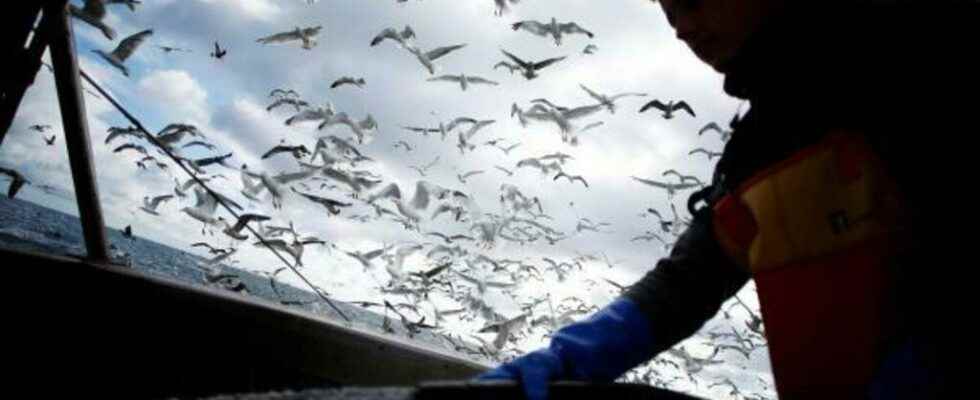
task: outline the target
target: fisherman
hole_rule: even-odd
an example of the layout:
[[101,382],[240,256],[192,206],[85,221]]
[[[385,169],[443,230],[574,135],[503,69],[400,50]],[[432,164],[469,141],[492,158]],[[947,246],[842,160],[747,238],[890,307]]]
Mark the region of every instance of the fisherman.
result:
[[[948,77],[938,71],[944,57],[918,35],[940,33],[929,27],[913,28],[909,21],[955,22],[930,18],[930,3],[874,1],[819,2],[787,0],[659,0],[668,22],[697,57],[725,76],[724,89],[729,95],[748,101],[751,109],[731,122],[732,135],[715,170],[711,185],[691,195],[687,205],[694,219],[665,259],[620,297],[590,317],[555,331],[548,347],[534,351],[477,377],[482,380],[520,381],[529,399],[545,399],[549,380],[609,382],[695,333],[751,278],[757,287],[777,392],[782,399],[939,398],[944,390],[946,327],[938,282],[951,267],[939,259],[950,247],[928,232],[942,232],[927,212],[938,208],[938,197],[917,175],[940,141],[922,138],[921,133],[938,130],[937,122],[923,115],[908,115],[900,111],[910,99],[932,99],[937,82],[914,79],[920,74],[948,82]],[[936,56],[927,62],[911,59]]]

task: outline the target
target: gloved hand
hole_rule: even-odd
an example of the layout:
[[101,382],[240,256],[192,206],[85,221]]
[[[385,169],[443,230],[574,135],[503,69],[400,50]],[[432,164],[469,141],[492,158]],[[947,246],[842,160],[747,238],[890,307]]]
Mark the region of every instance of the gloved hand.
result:
[[558,380],[576,380],[600,382],[611,382],[631,368],[653,357],[655,347],[648,319],[635,303],[625,298],[619,298],[587,319],[564,327],[555,333],[549,347],[532,352],[478,376],[477,380],[512,380],[522,384],[529,400],[545,400],[547,396],[548,382]]

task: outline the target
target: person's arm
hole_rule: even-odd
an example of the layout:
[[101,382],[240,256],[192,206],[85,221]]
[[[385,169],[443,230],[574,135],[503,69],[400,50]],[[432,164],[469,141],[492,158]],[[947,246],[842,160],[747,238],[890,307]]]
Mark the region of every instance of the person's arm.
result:
[[709,212],[700,212],[691,225],[680,237],[669,257],[660,261],[657,267],[638,282],[622,296],[587,319],[564,327],[555,332],[549,346],[518,358],[478,377],[484,380],[511,380],[523,383],[528,399],[541,400],[546,399],[548,382],[556,380],[579,380],[599,382],[608,382],[694,333],[706,321],[714,315],[724,301],[738,291],[749,278],[749,274],[728,261],[715,241],[710,225]]
[[669,257],[660,260],[655,268],[638,281],[623,296],[633,301],[649,318],[652,336],[655,341],[655,352],[663,351],[695,333],[703,324],[717,313],[722,303],[734,295],[750,278],[749,272],[735,265],[723,252],[716,240],[713,232],[710,210],[703,210],[696,213],[691,224],[677,240]]

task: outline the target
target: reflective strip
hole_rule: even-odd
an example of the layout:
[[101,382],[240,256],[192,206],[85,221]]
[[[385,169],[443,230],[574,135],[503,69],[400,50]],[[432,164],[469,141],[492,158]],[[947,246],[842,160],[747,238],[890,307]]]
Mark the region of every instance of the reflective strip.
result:
[[720,241],[730,247],[727,251],[738,260],[743,260],[751,271],[756,272],[787,266],[793,263],[843,251],[865,241],[888,234],[894,225],[894,206],[883,206],[893,202],[882,172],[869,148],[851,136],[836,135],[757,175],[734,194],[751,214],[757,233],[753,240],[746,241],[743,226],[732,227],[731,220],[745,221],[746,217],[730,213],[743,214],[739,207],[725,207],[725,198],[715,206]]

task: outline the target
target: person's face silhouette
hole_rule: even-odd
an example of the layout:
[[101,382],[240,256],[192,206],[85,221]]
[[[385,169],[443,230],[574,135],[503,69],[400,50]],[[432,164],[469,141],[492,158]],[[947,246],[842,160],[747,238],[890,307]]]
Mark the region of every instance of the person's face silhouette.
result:
[[721,73],[727,72],[727,64],[737,53],[751,35],[759,29],[765,19],[772,16],[783,2],[782,0],[659,0],[669,23],[676,31],[677,37],[686,43],[699,58]]

